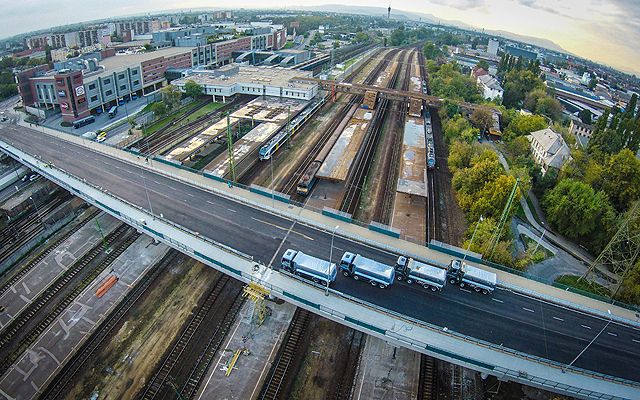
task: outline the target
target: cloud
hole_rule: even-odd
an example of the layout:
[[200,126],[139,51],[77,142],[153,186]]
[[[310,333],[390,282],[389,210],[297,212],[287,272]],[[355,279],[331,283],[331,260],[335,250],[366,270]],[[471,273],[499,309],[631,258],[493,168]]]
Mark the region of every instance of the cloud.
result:
[[432,3],[437,4],[442,6],[451,7],[455,8],[459,10],[469,10],[477,8],[482,8],[486,5],[484,0],[430,0]]
[[[554,15],[559,15],[571,19],[575,18],[569,11],[566,7],[563,7],[561,3],[555,0],[551,3],[558,3],[556,4],[549,4],[548,1],[526,0],[517,0],[518,4],[526,7],[543,11],[547,12]],[[565,8],[565,12],[559,10],[562,8]]]

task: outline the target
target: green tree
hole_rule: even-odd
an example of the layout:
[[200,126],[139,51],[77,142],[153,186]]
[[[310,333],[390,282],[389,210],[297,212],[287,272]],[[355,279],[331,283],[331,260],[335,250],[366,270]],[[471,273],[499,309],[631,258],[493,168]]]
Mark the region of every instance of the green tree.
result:
[[529,115],[525,116],[518,114],[509,124],[503,133],[504,140],[509,141],[521,136],[527,135],[535,131],[549,127],[546,121],[541,115]]
[[547,96],[538,100],[535,110],[537,114],[545,115],[554,121],[558,121],[562,116],[562,105],[556,100],[551,97]]
[[202,95],[204,90],[203,87],[192,80],[188,80],[186,81],[184,86],[185,94],[189,97],[195,99],[201,96]]
[[479,146],[474,143],[469,143],[465,141],[457,139],[452,139],[449,150],[448,165],[451,172],[455,174],[459,170],[463,170],[471,167],[472,161],[479,153]]
[[423,53],[426,59],[429,60],[435,60],[440,57],[444,57],[443,56],[442,50],[438,47],[432,42],[427,42],[423,47]]
[[584,109],[579,112],[578,116],[583,123],[591,125],[592,121],[592,115],[591,111],[587,109]]
[[182,97],[182,93],[175,85],[169,85],[164,88],[160,90],[162,97],[163,101],[166,105],[169,111],[178,106]]
[[589,81],[588,86],[588,88],[593,91],[596,87],[598,83],[598,82],[597,78],[593,78]]
[[340,47],[340,43],[337,39],[335,42],[334,40],[333,47],[334,49],[338,49]]
[[404,26],[401,25],[399,28],[395,29],[391,35],[390,40],[390,44],[393,46],[401,46],[405,39],[405,30]]
[[486,71],[488,72],[489,70],[489,65],[487,61],[485,60],[480,60],[476,65],[476,67],[481,68]]
[[608,195],[611,205],[620,213],[628,209],[632,202],[640,198],[640,162],[629,149],[623,149],[617,154],[611,157],[605,176],[603,188],[604,192]]
[[588,185],[569,178],[560,181],[556,187],[548,193],[544,200],[548,221],[563,235],[570,239],[575,239],[589,235],[600,225],[600,221],[608,206],[607,197],[603,192],[596,192]]
[[479,129],[481,133],[486,133],[492,125],[493,123],[492,113],[488,109],[484,108],[475,108],[471,115],[470,121],[473,125]]
[[167,111],[167,107],[165,103],[163,102],[159,101],[154,103],[153,103],[150,108],[150,109],[154,114],[157,118],[161,118],[162,116],[166,115]]
[[515,67],[506,75],[504,89],[503,104],[508,108],[519,108],[525,99],[527,94],[537,88],[544,89],[544,85],[540,79],[532,72],[528,70],[519,70]]

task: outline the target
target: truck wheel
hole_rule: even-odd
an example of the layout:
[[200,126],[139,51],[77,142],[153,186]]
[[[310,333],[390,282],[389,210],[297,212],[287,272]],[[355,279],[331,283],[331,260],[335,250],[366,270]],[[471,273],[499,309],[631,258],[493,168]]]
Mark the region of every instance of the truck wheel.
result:
[[318,278],[313,278],[313,282],[317,284],[319,282]]
[[465,287],[465,283],[464,282],[460,282],[459,286],[462,288]]
[[406,280],[407,285],[408,284],[412,284],[413,282],[413,280],[409,278],[409,279]]
[[377,286],[377,282],[373,281],[370,282],[372,286]]
[[482,292],[483,295],[485,295],[489,294],[489,291],[487,289],[483,289]]
[[453,278],[452,277],[449,281],[449,283],[453,285],[454,284],[456,284],[456,280]]
[[344,270],[343,274],[345,277],[349,277],[350,276],[349,272],[345,271]]
[[382,289],[384,289],[388,286],[384,284],[383,284],[379,284],[379,287]]
[[353,278],[355,280],[359,280],[359,276],[358,275],[354,275]]
[[401,281],[403,280],[403,276],[399,274],[397,275],[396,276],[396,280]]
[[480,293],[482,289],[480,287],[476,287],[474,288],[475,292]]
[[431,291],[436,292],[438,290],[437,287],[433,286],[430,286]]

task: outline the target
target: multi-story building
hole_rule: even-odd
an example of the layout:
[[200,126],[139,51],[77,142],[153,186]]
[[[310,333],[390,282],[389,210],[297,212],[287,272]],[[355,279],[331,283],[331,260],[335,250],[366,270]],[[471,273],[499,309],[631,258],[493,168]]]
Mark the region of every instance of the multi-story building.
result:
[[570,150],[563,138],[561,134],[555,132],[549,128],[547,128],[533,132],[527,137],[530,142],[533,157],[537,163],[541,165],[541,170],[543,177],[551,167],[560,168],[569,160],[571,159]]
[[586,147],[587,144],[592,135],[595,128],[594,126],[584,123],[580,121],[572,120],[570,126],[569,133],[575,135],[578,143],[583,147]]
[[59,63],[54,63],[54,70],[38,67],[16,74],[20,94],[25,105],[48,109],[59,107],[64,121],[72,122],[92,114],[99,114],[114,105],[120,104],[134,95],[139,97],[157,90],[166,84],[165,71],[170,68],[189,68],[191,64],[190,49],[180,48],[171,48],[144,53],[127,55],[115,55],[115,51],[111,49]]

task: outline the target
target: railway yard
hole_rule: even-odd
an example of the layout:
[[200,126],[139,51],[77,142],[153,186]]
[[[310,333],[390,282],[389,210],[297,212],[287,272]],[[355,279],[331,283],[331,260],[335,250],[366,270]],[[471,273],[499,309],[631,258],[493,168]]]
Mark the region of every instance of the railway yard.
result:
[[[550,398],[548,393],[480,377],[479,373],[401,348],[270,297],[263,300],[257,288],[249,287],[142,234],[41,178],[18,190],[4,201],[0,245],[0,304],[5,309],[0,314],[0,398],[25,399],[381,399]],[[143,156],[198,170],[208,176],[248,186],[256,185],[285,195],[309,208],[330,209],[366,224],[373,222],[400,232],[408,240],[421,243],[437,240],[460,247],[467,225],[450,186],[452,175],[447,168],[447,152],[437,111],[413,102],[409,105],[376,98],[375,92],[362,96],[322,92],[312,101],[242,95],[201,116],[192,115],[212,102],[211,98],[143,139],[127,144]],[[370,59],[349,73],[344,82],[423,93],[428,91],[428,77],[420,47],[378,49]],[[35,384],[23,385],[28,376]]]

